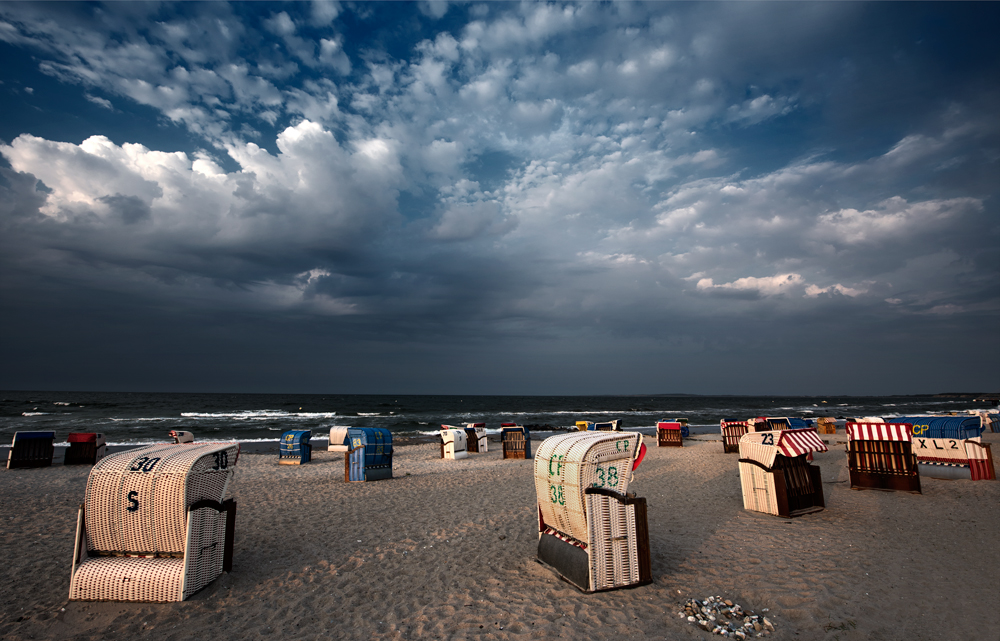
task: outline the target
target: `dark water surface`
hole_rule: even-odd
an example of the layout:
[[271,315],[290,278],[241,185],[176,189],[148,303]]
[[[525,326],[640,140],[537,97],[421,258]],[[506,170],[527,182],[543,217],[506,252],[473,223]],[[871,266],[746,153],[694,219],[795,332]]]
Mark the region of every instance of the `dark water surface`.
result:
[[485,422],[490,432],[498,431],[501,421],[557,429],[571,427],[575,421],[621,419],[625,428],[652,431],[658,419],[686,417],[695,433],[716,432],[721,418],[744,418],[762,415],[817,417],[883,416],[986,408],[967,399],[924,396],[847,397],[694,396],[499,396],[228,394],[127,393],[0,391],[0,443],[9,443],[15,431],[55,430],[58,442],[64,442],[69,432],[105,432],[109,444],[136,444],[166,441],[169,430],[181,429],[193,432],[199,440],[276,441],[282,432],[292,429],[312,429],[314,441],[324,439],[332,426],[383,427],[404,438],[437,433],[440,423],[459,425],[469,422]]

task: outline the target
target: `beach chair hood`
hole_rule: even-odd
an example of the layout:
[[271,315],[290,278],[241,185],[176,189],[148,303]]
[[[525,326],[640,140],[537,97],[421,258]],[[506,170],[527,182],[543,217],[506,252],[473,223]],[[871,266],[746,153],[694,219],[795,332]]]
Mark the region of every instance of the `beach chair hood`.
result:
[[827,451],[828,449],[814,429],[794,429],[792,430],[777,430],[762,432],[750,432],[741,437],[739,443],[739,452],[740,458],[753,460],[769,468],[773,467],[775,458],[780,454],[787,457],[792,458],[811,452]]
[[588,528],[584,490],[590,487],[607,488],[625,495],[632,475],[633,462],[638,455],[641,435],[634,432],[576,432],[547,438],[540,446],[535,456],[534,471],[537,500],[542,522],[578,540],[586,541]]

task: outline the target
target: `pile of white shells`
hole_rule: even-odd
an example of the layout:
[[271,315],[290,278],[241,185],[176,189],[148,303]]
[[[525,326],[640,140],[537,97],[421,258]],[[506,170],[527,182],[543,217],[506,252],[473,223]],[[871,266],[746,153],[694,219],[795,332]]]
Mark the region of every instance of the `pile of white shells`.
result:
[[688,622],[714,634],[737,639],[741,641],[748,638],[769,636],[774,630],[773,623],[767,618],[752,611],[746,613],[740,605],[719,596],[708,596],[704,600],[690,599],[684,603],[683,610],[677,615],[687,618]]

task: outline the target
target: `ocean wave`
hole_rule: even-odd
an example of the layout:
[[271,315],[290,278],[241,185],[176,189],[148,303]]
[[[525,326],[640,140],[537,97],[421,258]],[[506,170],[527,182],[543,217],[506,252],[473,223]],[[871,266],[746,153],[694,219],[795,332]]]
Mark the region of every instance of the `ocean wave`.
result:
[[289,412],[282,410],[243,410],[232,412],[182,412],[181,416],[185,418],[206,419],[256,420],[293,419],[305,420],[337,417],[337,412]]
[[51,413],[45,412],[22,412],[22,414],[21,415],[26,417],[33,416],[41,416],[48,415]]

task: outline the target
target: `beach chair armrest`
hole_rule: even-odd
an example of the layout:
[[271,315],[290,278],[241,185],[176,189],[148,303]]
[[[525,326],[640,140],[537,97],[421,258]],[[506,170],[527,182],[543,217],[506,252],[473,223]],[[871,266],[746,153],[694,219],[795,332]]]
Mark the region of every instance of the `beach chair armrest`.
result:
[[635,494],[631,493],[626,493],[624,494],[608,488],[600,487],[588,487],[584,489],[584,494],[591,494],[607,496],[616,500],[623,504],[627,505],[635,503],[642,499],[637,499]]
[[225,503],[208,499],[203,499],[192,503],[188,508],[188,512],[205,508],[212,508],[219,512],[226,512],[228,509]]

